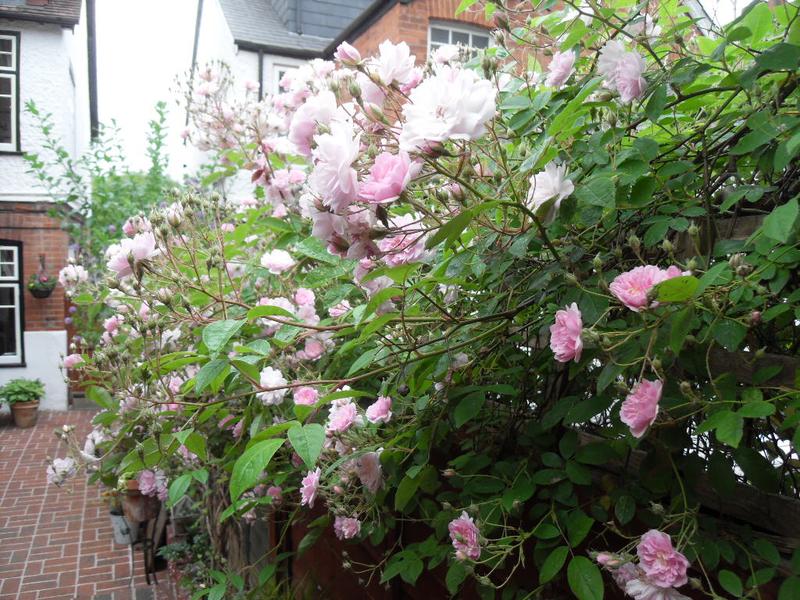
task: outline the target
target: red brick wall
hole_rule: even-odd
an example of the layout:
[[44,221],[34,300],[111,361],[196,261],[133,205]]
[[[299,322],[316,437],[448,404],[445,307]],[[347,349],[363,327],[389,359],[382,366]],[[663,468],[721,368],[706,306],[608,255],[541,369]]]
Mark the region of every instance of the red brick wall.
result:
[[49,204],[32,202],[10,203],[2,202],[0,206],[0,239],[19,241],[23,243],[22,256],[23,267],[22,294],[24,301],[25,323],[24,330],[29,331],[54,330],[64,329],[65,305],[63,289],[58,285],[49,298],[43,299],[34,298],[26,287],[28,278],[39,269],[39,256],[44,253],[47,275],[56,276],[61,268],[67,263],[69,237],[60,227],[58,221],[48,216]]
[[416,55],[418,64],[424,63],[427,56],[428,28],[431,20],[461,22],[474,24],[490,29],[494,26],[485,21],[482,12],[465,12],[455,18],[455,12],[461,0],[413,0],[408,4],[397,3],[371,27],[351,42],[365,56],[377,53],[378,45],[387,39],[395,43],[405,41],[410,46],[412,54]]

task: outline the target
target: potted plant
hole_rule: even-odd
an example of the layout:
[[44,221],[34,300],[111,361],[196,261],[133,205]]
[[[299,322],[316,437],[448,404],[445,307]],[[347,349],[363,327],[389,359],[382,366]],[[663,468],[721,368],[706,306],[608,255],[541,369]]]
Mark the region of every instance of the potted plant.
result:
[[44,255],[39,255],[40,265],[38,271],[32,274],[28,281],[28,288],[32,295],[37,298],[46,298],[50,296],[57,284],[57,278],[53,276],[49,276],[45,271],[45,259]]
[[28,428],[36,425],[39,402],[45,391],[44,384],[38,379],[33,380],[29,379],[19,378],[10,381],[0,388],[0,401],[9,404],[14,418],[15,426],[22,428]]
[[157,497],[144,495],[139,489],[139,481],[135,478],[131,478],[126,480],[122,498],[122,505],[124,516],[129,524],[135,524],[157,518],[160,509],[161,503]]

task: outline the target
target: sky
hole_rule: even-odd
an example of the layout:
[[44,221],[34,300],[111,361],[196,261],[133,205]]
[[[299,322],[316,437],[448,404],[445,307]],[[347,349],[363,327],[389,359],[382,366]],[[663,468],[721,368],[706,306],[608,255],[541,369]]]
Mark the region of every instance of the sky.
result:
[[[176,104],[176,94],[170,92],[176,76],[190,68],[197,4],[197,0],[138,0],[134,2],[121,2],[117,0],[97,0],[98,101],[100,121],[105,124],[114,119],[120,130],[122,145],[126,150],[131,166],[136,169],[147,167],[146,146],[147,123],[155,116],[154,106],[159,99],[167,102],[169,111],[167,146],[170,158],[170,174],[179,181],[183,172],[185,149],[179,135],[184,127],[185,115]],[[722,23],[728,23],[751,0],[702,0],[702,4],[710,15]]]
[[182,145],[179,135],[184,126],[185,113],[176,105],[176,94],[170,92],[176,76],[190,68],[196,14],[197,0],[138,0],[134,2],[121,2],[117,0],[96,0],[98,80],[98,106],[100,122],[106,124],[115,119],[120,131],[123,146],[134,169],[147,167],[146,144],[147,124],[155,115],[155,104],[160,100],[166,101],[169,112],[168,146],[171,160],[170,173],[176,178],[180,178]]

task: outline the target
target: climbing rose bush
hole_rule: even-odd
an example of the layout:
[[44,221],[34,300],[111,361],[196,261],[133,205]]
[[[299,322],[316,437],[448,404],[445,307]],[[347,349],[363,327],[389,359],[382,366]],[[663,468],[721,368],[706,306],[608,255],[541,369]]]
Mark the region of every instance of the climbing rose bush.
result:
[[[127,239],[109,249],[106,285],[90,289],[76,268],[62,274],[77,303],[104,302],[115,311],[99,348],[67,357],[65,366],[80,370],[102,410],[95,420],[102,436],[79,461],[112,488],[135,478],[143,492],[205,510],[216,570],[223,572],[221,533],[239,520],[274,519],[282,533],[300,520],[310,527],[303,551],[323,534],[375,547],[383,558],[359,573],[368,582],[440,580],[450,593],[509,598],[574,596],[594,600],[615,589],[639,600],[780,592],[786,598],[800,585],[797,573],[774,543],[788,525],[737,505],[737,499],[771,503],[797,499],[798,423],[798,163],[800,120],[796,114],[800,32],[796,4],[754,4],[723,31],[708,31],[677,1],[640,6],[614,1],[589,5],[483,4],[466,0],[461,9],[482,10],[497,23],[496,45],[476,55],[455,47],[439,48],[429,62],[388,40],[369,58],[343,43],[334,62],[314,60],[286,76],[281,93],[258,101],[222,68],[203,69],[186,90],[192,125],[185,136],[217,159],[204,184],[221,184],[244,172],[253,184],[253,195],[235,201],[203,190],[168,197],[150,216],[125,224]],[[54,462],[50,478],[58,484],[75,470]],[[280,579],[284,566],[269,565],[260,581]],[[236,585],[235,573],[215,586]]]

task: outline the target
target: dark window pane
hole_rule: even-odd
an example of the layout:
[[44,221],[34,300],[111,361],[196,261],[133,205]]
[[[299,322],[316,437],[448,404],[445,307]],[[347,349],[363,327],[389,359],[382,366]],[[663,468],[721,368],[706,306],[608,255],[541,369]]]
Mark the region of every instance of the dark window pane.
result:
[[0,77],[0,95],[11,95],[12,91],[12,82],[11,78],[7,77]]
[[0,67],[10,68],[15,66],[13,64],[13,59],[12,54],[0,53]]
[[0,288],[0,306],[15,306],[14,293],[14,289],[11,287],[5,286]]
[[488,43],[489,41],[488,37],[480,35],[473,35],[472,40],[472,44],[474,48],[483,49],[488,47]]
[[14,262],[14,250],[10,249],[0,249],[0,262]]
[[0,276],[5,277],[15,277],[15,265],[12,263],[0,263]]
[[0,308],[0,355],[7,354],[15,354],[17,350],[16,345],[16,333],[15,308]]
[[0,143],[11,143],[12,137],[12,124],[11,103],[11,99],[7,97],[0,97]]
[[452,42],[455,46],[459,44],[465,46],[469,47],[469,34],[461,32],[453,31],[452,34]]
[[0,38],[0,52],[8,52],[8,53],[12,52],[12,43],[13,45],[12,39],[8,38]]
[[448,30],[437,28],[431,28],[431,41],[442,44],[449,44],[449,34]]

